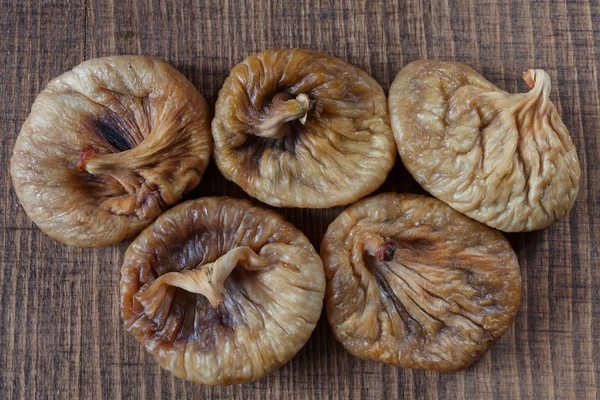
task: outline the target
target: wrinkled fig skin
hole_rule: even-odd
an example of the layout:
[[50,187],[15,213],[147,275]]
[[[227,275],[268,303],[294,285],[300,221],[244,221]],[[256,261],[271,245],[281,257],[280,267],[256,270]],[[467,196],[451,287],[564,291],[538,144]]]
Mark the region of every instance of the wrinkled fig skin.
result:
[[137,338],[156,359],[160,365],[180,378],[207,385],[226,385],[256,380],[277,369],[293,357],[303,346],[311,334],[320,316],[325,290],[325,279],[321,260],[307,238],[291,224],[274,212],[254,206],[247,201],[224,198],[204,198],[183,203],[166,212],[136,238],[127,251],[121,273],[121,314],[128,332]]
[[568,131],[550,99],[550,77],[542,70],[529,70],[522,76],[531,89],[528,93],[510,94],[499,89],[467,66],[456,62],[416,61],[401,70],[390,88],[389,103],[392,126],[402,160],[407,169],[426,190],[460,212],[498,229],[509,232],[538,230],[547,227],[564,217],[572,207],[578,192],[581,171],[577,155]]
[[117,56],[86,61],[70,71],[54,79],[37,98],[16,142],[11,162],[12,179],[19,199],[29,217],[49,236],[68,245],[83,247],[95,247],[111,244],[138,233],[166,209],[198,184],[210,158],[212,139],[210,132],[210,113],[207,103],[188,80],[171,66],[157,59],[138,56]]
[[518,260],[508,241],[498,232],[455,211],[437,199],[416,195],[387,193],[363,200],[344,211],[329,227],[320,247],[327,280],[326,305],[328,320],[336,337],[348,351],[359,357],[407,368],[416,368],[440,371],[455,371],[465,368],[477,360],[495,340],[499,339],[512,324],[520,304],[521,282]]
[[299,49],[265,51],[251,56],[232,69],[218,96],[212,127],[215,144],[214,156],[219,169],[227,179],[235,182],[250,195],[273,206],[290,207],[325,208],[353,202],[372,192],[382,184],[395,161],[396,149],[390,126],[385,94],[377,82],[361,70],[339,59],[322,54]]

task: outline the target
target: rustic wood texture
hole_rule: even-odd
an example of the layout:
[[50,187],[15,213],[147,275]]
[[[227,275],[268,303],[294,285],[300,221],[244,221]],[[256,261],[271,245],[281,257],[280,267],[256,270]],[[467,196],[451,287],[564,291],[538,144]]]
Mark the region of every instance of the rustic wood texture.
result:
[[[458,0],[385,2],[373,0],[315,1],[192,1],[1,0],[0,5],[0,163],[0,398],[114,399],[119,398],[298,398],[393,398],[596,399],[600,394],[600,212],[600,79],[597,72],[600,65],[600,6],[597,1],[464,1]],[[579,198],[567,219],[544,231],[508,235],[520,259],[523,276],[523,302],[514,327],[474,366],[460,373],[443,374],[392,367],[351,357],[334,339],[323,317],[305,349],[279,371],[256,383],[220,388],[204,387],[179,380],[163,370],[123,328],[119,315],[119,266],[128,243],[101,249],[75,249],[59,244],[42,234],[20,208],[10,181],[8,165],[14,141],[37,93],[55,76],[90,58],[119,54],[141,54],[162,57],[184,73],[212,105],[230,68],[254,51],[285,47],[305,47],[338,56],[370,73],[387,90],[396,73],[405,64],[419,58],[458,60],[470,65],[500,87],[509,91],[525,91],[520,72],[529,67],[544,68],[553,80],[552,97],[575,141],[583,170]],[[323,210],[280,210],[318,246],[326,227],[343,208]],[[236,185],[225,181],[212,163],[199,188],[190,196],[219,195],[247,197]],[[399,161],[381,190],[421,192]]]

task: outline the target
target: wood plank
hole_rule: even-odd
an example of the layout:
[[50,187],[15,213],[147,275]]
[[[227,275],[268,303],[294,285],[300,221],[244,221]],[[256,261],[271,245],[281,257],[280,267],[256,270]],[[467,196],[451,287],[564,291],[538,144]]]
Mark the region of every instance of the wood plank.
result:
[[52,241],[39,232],[19,208],[10,182],[8,164],[15,138],[35,96],[51,78],[70,68],[84,57],[85,26],[84,22],[85,6],[83,1],[73,1],[70,6],[57,3],[44,5],[40,2],[23,2],[15,0],[1,2],[0,17],[2,68],[0,83],[0,125],[3,129],[0,152],[2,167],[0,178],[2,212],[0,234],[0,341],[2,348],[0,352],[0,392],[3,398],[31,398],[44,397],[46,393],[78,395],[79,373],[83,361],[79,352],[81,337],[78,315],[82,299],[79,278],[83,272],[77,265],[82,254]]
[[[600,20],[600,6],[597,1],[537,0],[464,1],[448,0],[391,2],[359,0],[326,1],[256,0],[182,0],[120,1],[0,0],[0,54],[3,61],[0,71],[0,163],[1,226],[0,241],[0,398],[187,398],[282,399],[445,398],[496,399],[597,398],[600,379],[600,205],[600,79],[598,75],[600,35],[595,23]],[[51,78],[89,58],[119,54],[141,54],[162,57],[185,74],[213,106],[228,70],[249,54],[265,49],[296,46],[325,52],[342,58],[370,73],[386,91],[401,66],[420,58],[458,60],[469,64],[506,91],[525,91],[520,72],[528,67],[546,68],[553,80],[552,97],[576,143],[583,171],[579,199],[567,219],[542,232],[508,235],[519,257],[523,275],[523,303],[514,326],[475,366],[458,373],[444,374],[396,368],[351,357],[335,340],[323,316],[306,347],[289,364],[259,382],[215,389],[185,382],[160,369],[135,340],[124,331],[119,315],[119,268],[128,242],[102,249],[70,249],[42,235],[19,207],[7,172],[14,141],[34,99]],[[344,208],[338,207],[326,210],[279,210],[318,246],[327,226]],[[222,195],[249,198],[239,187],[224,180],[212,162],[201,184],[190,196]],[[423,192],[398,161],[380,191]]]

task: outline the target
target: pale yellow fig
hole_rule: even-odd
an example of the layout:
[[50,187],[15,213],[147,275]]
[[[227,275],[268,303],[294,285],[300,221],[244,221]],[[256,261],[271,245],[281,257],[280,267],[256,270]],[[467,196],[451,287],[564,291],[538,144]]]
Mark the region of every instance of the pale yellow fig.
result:
[[461,213],[503,231],[530,231],[548,227],[566,215],[572,207],[578,192],[581,172],[577,155],[568,131],[550,99],[550,77],[541,69],[530,69],[522,76],[531,90],[526,93],[511,94],[499,89],[468,66],[455,62],[429,61],[423,60],[411,63],[401,70],[390,88],[389,103],[392,126],[400,155],[406,168],[425,189]]

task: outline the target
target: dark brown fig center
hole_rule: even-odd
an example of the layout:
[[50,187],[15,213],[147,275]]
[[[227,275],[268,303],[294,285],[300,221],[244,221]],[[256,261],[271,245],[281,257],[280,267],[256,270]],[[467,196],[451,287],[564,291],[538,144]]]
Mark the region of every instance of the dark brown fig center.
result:
[[133,146],[125,136],[122,129],[118,129],[109,121],[102,117],[94,119],[93,125],[95,129],[93,130],[96,132],[109,144],[120,152],[128,150],[132,148]]
[[396,250],[396,243],[389,237],[385,237],[372,233],[368,233],[365,237],[364,244],[364,248],[366,252],[380,261],[392,261],[394,258]]
[[[99,114],[90,117],[87,126],[91,134],[101,139],[106,145],[110,152],[115,153],[129,150],[137,146],[144,140],[146,135],[141,131],[147,128],[141,128],[133,116],[121,114],[107,109]],[[144,102],[144,99],[134,98],[139,102]]]

